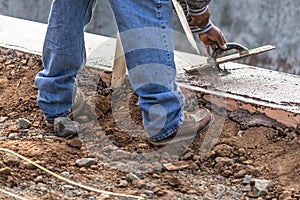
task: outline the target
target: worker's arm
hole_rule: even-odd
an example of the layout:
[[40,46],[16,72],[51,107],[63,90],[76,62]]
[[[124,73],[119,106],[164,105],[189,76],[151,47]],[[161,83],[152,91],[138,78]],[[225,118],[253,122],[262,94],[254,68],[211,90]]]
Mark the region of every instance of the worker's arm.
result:
[[185,1],[186,1],[187,5],[187,16],[191,19],[189,19],[192,32],[199,35],[200,40],[201,40],[204,45],[206,50],[206,54],[209,55],[211,49],[215,49],[218,45],[219,46],[224,49],[226,49],[226,39],[220,29],[213,24],[210,19],[210,13],[209,4],[212,0],[182,0]]

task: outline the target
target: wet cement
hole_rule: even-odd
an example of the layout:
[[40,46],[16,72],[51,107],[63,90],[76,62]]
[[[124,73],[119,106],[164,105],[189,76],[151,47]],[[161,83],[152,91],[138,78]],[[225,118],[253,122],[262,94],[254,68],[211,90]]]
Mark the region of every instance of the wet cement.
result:
[[228,115],[230,119],[239,124],[242,130],[245,130],[252,127],[256,127],[263,126],[273,128],[279,129],[278,128],[284,129],[288,128],[286,126],[280,123],[273,119],[268,117],[265,115],[258,112],[252,113],[249,112],[245,110],[235,110]]

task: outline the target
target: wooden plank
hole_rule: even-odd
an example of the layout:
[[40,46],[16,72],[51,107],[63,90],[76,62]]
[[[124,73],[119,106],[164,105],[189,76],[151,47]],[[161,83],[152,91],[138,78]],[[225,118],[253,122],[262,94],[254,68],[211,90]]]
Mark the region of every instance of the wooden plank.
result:
[[121,41],[119,33],[117,36],[116,47],[114,62],[113,67],[112,74],[111,87],[113,88],[117,88],[123,85],[125,79],[126,71],[126,62],[122,44]]

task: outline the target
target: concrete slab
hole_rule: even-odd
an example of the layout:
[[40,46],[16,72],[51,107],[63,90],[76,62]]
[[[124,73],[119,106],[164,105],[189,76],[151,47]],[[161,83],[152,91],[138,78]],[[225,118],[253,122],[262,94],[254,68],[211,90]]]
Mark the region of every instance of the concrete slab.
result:
[[[204,76],[187,77],[183,75],[184,71],[183,68],[187,68],[205,62],[205,57],[199,56],[177,51],[175,51],[175,60],[178,71],[178,84],[183,87],[193,90],[207,101],[211,101],[218,106],[223,106],[230,110],[241,109],[245,109],[251,112],[258,111],[265,114],[290,127],[297,127],[300,123],[300,77],[295,75],[288,74],[236,63],[229,63],[225,64],[226,69],[230,72],[228,75],[221,76],[213,70]],[[41,54],[43,42],[46,30],[46,24],[39,23],[3,16],[0,15],[0,46],[37,54]],[[116,39],[85,33],[85,37],[88,60],[87,65],[102,70],[112,70],[112,67],[115,53]]]

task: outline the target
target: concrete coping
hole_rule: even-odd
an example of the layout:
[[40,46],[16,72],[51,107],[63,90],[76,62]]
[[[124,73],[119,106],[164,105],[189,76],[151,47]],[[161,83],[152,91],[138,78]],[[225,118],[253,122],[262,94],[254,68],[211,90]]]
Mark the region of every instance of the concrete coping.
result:
[[[178,82],[180,86],[201,94],[202,97],[208,101],[214,98],[214,103],[226,108],[231,111],[238,109],[245,109],[251,112],[260,112],[290,127],[296,127],[300,125],[300,76],[260,68],[236,63],[227,63],[223,66],[231,73],[221,76],[212,70],[209,76],[195,76],[191,77],[185,76],[183,68],[188,68],[205,62],[207,58],[200,56],[178,51],[175,51],[175,60],[179,77],[185,79]],[[4,47],[41,55],[43,42],[46,31],[46,24],[29,21],[0,15],[0,46]],[[87,66],[93,67],[102,70],[111,71],[114,59],[116,43],[116,39],[93,34],[85,33],[85,38],[87,54]]]

